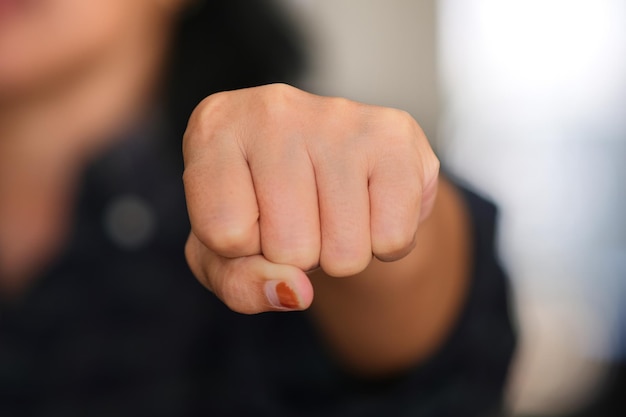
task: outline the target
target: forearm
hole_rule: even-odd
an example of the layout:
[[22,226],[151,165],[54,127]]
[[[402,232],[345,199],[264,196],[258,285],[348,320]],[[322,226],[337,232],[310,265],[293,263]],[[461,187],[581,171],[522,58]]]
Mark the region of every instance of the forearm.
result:
[[436,203],[431,215],[418,229],[416,246],[408,256],[399,261],[386,263],[374,259],[364,272],[348,278],[331,278],[320,271],[310,274],[315,290],[315,301],[311,309],[311,314],[331,349],[345,366],[355,373],[372,376],[398,372],[423,360],[438,348],[455,322],[463,302],[469,278],[470,262],[469,226],[462,200],[453,185],[441,179]]

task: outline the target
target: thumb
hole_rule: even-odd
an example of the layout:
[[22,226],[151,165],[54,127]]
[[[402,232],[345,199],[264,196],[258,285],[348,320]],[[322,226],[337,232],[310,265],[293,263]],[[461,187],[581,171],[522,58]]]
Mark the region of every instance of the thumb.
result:
[[200,242],[192,232],[189,237],[185,249],[185,254],[190,268],[200,283],[212,292],[233,311],[245,314],[253,314],[269,311],[284,311],[303,310],[309,307],[313,299],[313,288],[306,274],[298,268],[290,265],[272,263],[260,255],[232,258],[223,257],[211,251]]

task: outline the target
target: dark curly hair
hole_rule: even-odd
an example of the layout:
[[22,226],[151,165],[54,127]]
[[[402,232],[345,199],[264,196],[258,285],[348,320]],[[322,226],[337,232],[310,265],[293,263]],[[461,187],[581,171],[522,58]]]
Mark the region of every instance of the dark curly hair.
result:
[[181,17],[178,30],[172,48],[169,72],[165,87],[167,109],[174,132],[182,134],[190,113],[200,100],[213,92],[246,87],[274,82],[285,82],[294,83],[305,66],[305,58],[302,47],[302,38],[271,0],[201,0],[192,5]]

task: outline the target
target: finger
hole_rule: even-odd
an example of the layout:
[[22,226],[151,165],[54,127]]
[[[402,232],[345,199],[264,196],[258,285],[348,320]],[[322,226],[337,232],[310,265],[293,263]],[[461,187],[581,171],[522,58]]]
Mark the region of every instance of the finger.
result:
[[185,148],[193,150],[185,153],[185,169],[183,177],[190,220],[193,232],[203,244],[221,256],[232,257],[246,256],[260,253],[260,243],[258,221],[259,214],[254,187],[247,162],[239,147],[226,135],[215,138],[196,130],[185,136]]
[[[389,162],[390,163],[381,163],[380,170],[376,170],[370,179],[369,190],[371,210],[371,230],[372,252],[379,259],[383,261],[391,261],[399,259],[406,255],[412,250],[419,222],[420,204],[422,194],[421,181],[417,173],[399,161]],[[404,165],[404,169],[399,165]]]
[[256,255],[232,259],[219,256],[207,248],[191,233],[187,242],[185,252],[190,268],[198,280],[208,289],[212,292],[233,311],[245,314],[253,314],[269,311],[284,311],[303,310],[309,307],[313,298],[313,289],[306,274],[294,266],[277,264],[267,261],[262,255]]
[[395,261],[405,256],[414,248],[416,235],[419,224],[431,210],[435,199],[437,180],[438,162],[419,126],[410,119],[403,117],[394,124],[396,128],[386,143],[385,149],[377,152],[376,161],[370,174],[369,185],[369,194],[371,210],[371,238],[373,255],[383,261]]
[[325,272],[332,276],[349,276],[359,273],[367,267],[372,257],[370,236],[369,203],[366,167],[359,158],[348,158],[340,160],[333,155],[347,155],[354,150],[347,150],[348,153],[338,152],[332,152],[324,156],[326,160],[322,164],[317,164],[315,173],[318,187],[321,233],[321,242],[320,265]]
[[262,252],[264,257],[274,263],[293,265],[305,271],[318,265],[320,254],[320,227],[316,184],[312,164],[305,148],[292,141],[292,143],[272,144],[272,153],[258,149],[249,163],[257,196],[260,215],[259,220]]
[[420,211],[419,223],[421,224],[425,219],[429,217],[433,210],[435,203],[437,195],[439,179],[439,169],[437,163],[437,168],[433,168],[434,173],[430,179],[426,179],[426,184],[423,190],[422,195],[422,199]]

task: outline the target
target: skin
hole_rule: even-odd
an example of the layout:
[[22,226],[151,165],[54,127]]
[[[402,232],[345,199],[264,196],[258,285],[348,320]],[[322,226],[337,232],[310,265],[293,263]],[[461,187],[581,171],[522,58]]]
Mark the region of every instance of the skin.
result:
[[[186,248],[188,262],[197,278],[234,311],[248,314],[287,310],[272,292],[277,283],[284,283],[294,291],[298,304],[290,309],[301,310],[309,308],[315,291],[317,300],[311,312],[323,335],[343,363],[353,371],[368,375],[390,374],[412,365],[432,353],[446,335],[462,302],[468,268],[467,221],[460,201],[453,187],[444,180],[437,194],[439,163],[418,124],[405,112],[353,102],[345,99],[316,96],[281,84],[216,94],[203,101],[193,113],[183,142],[185,164],[184,181],[192,229]],[[320,266],[316,272],[304,273]]]
[[[308,309],[324,340],[342,363],[355,373],[370,376],[388,375],[413,365],[435,352],[453,325],[462,304],[470,263],[466,214],[456,189],[438,175],[439,163],[417,123],[402,111],[311,94],[279,84],[216,94],[205,99],[192,114],[184,140],[184,183],[192,228],[185,251],[191,269],[198,280],[235,311],[247,314]],[[19,294],[54,258],[64,243],[74,204],[74,189],[83,168],[109,145],[116,132],[138,119],[154,98],[173,20],[185,2],[173,0],[114,0],[87,2],[80,0],[44,0],[28,2],[12,0],[0,8],[0,252],[0,289],[4,296]]]

